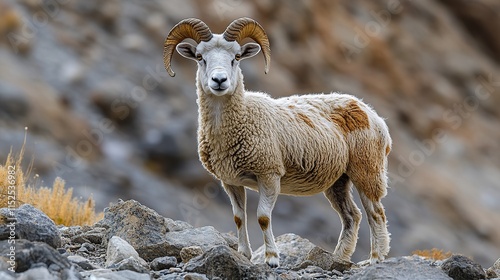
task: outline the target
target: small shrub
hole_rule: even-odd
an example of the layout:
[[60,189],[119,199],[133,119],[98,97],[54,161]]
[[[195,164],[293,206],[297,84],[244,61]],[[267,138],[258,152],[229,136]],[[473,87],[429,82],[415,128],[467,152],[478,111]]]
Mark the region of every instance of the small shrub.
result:
[[430,250],[417,250],[412,252],[413,255],[417,255],[423,257],[427,259],[439,260],[443,260],[448,258],[451,257],[452,253],[450,252],[448,252],[444,253],[443,250],[439,250],[439,249],[434,248]]
[[0,166],[0,208],[7,207],[9,202],[13,197],[9,197],[9,186],[15,186],[15,206],[16,208],[23,204],[28,203],[39,209],[52,219],[56,224],[69,226],[76,225],[91,225],[103,218],[103,213],[95,213],[95,203],[91,196],[85,202],[73,197],[73,188],[65,190],[65,182],[60,178],[56,178],[53,184],[52,188],[44,187],[37,188],[33,186],[28,185],[26,181],[26,176],[21,167],[22,159],[24,155],[24,145],[16,159],[12,154],[12,150],[8,155],[5,164]]

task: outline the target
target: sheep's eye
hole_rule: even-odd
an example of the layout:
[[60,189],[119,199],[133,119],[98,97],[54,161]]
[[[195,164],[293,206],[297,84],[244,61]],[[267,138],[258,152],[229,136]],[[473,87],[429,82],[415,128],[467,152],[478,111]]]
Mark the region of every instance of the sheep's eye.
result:
[[203,58],[201,54],[197,54],[196,57],[197,60],[199,61],[203,60]]
[[235,60],[238,61],[241,59],[241,55],[240,54],[236,54],[235,56]]

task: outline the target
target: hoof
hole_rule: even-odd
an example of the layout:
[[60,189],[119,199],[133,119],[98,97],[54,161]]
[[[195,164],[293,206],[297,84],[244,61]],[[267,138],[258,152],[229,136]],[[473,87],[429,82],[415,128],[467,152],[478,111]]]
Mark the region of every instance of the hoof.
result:
[[252,256],[252,254],[251,250],[248,250],[238,249],[238,252],[244,256],[248,259],[251,260]]
[[265,260],[266,264],[268,264],[271,268],[275,268],[279,267],[279,254],[275,252],[266,252],[266,256]]
[[267,259],[266,262],[271,268],[275,268],[279,267],[279,258],[274,256],[272,257]]

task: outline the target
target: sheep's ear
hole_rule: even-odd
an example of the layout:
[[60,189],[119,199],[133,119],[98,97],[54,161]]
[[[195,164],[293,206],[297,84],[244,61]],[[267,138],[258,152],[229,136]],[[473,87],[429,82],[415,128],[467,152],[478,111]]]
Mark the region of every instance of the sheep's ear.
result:
[[176,47],[177,52],[182,56],[186,58],[191,59],[197,61],[196,56],[196,47],[193,45],[189,43],[185,42],[181,43],[179,43]]
[[262,48],[258,45],[260,44],[252,43],[247,43],[241,47],[241,60],[252,57],[259,53],[261,49]]

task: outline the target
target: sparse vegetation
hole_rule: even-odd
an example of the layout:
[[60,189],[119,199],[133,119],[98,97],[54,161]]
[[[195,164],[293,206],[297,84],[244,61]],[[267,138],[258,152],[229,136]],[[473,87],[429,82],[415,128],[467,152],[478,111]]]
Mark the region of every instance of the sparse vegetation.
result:
[[439,260],[443,260],[448,258],[452,256],[452,253],[448,251],[446,253],[439,249],[435,248],[428,250],[417,250],[412,252],[413,255],[417,255],[423,257],[427,259]]
[[[9,199],[8,190],[8,185],[14,185],[16,193],[15,198],[15,206],[18,207],[23,204],[28,203],[39,209],[48,215],[56,224],[69,226],[76,225],[91,225],[103,217],[103,213],[95,213],[95,203],[91,196],[85,202],[77,198],[73,197],[73,188],[65,190],[65,182],[60,178],[56,178],[53,184],[52,188],[46,187],[37,187],[30,185],[27,181],[27,175],[23,172],[21,164],[24,153],[24,146],[18,156],[13,156],[12,150],[9,154],[4,165],[0,165],[0,207],[7,207]],[[14,175],[14,180],[9,180],[9,169]],[[28,167],[28,175],[30,169]]]

